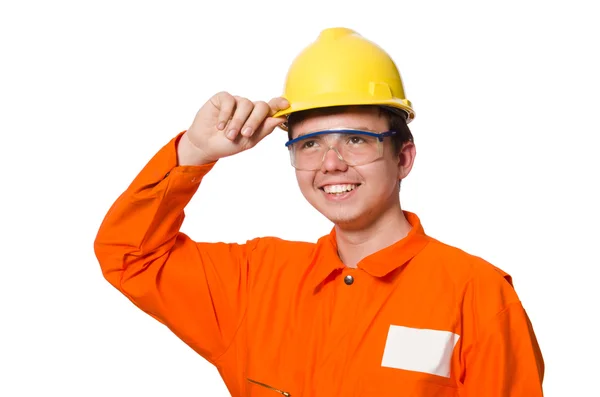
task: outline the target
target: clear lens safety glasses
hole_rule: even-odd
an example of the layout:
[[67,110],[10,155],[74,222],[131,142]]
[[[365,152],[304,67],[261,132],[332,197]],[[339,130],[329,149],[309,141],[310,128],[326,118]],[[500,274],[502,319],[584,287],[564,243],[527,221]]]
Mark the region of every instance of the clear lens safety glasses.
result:
[[364,165],[375,161],[382,157],[383,151],[383,141],[385,137],[395,135],[396,131],[388,131],[381,133],[352,129],[330,129],[306,134],[286,142],[286,147],[288,147],[292,166],[299,170],[313,171],[320,169],[329,150],[334,150],[338,158],[351,166]]

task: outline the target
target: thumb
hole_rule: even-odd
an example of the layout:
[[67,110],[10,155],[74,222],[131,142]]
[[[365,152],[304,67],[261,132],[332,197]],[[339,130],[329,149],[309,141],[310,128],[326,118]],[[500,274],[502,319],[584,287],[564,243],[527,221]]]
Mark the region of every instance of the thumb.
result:
[[271,99],[268,104],[271,109],[269,116],[273,116],[274,115],[279,111],[287,109],[290,105],[289,101],[286,99],[282,97],[277,97],[272,99]]
[[281,125],[286,121],[285,117],[274,118],[272,117],[267,117],[263,122],[257,132],[252,135],[251,139],[257,142],[261,140],[271,133],[275,128]]
[[264,122],[264,128],[266,129],[270,129],[271,131],[277,127],[282,125],[283,124],[287,121],[287,117],[278,117],[280,118],[267,117]]
[[271,110],[268,117],[263,121],[259,129],[256,133],[251,136],[257,143],[271,133],[276,127],[281,125],[287,121],[287,117],[281,117],[275,118],[271,116],[275,115],[278,111],[287,109],[290,105],[289,101],[282,97],[276,97],[271,99],[268,104]]

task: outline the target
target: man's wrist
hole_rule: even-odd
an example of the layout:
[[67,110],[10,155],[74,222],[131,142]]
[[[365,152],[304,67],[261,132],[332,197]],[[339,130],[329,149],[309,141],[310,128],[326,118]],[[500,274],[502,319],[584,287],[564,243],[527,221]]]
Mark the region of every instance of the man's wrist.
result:
[[179,141],[177,145],[177,155],[178,165],[183,166],[199,166],[209,164],[214,162],[217,160],[208,158],[204,152],[190,141],[187,130],[183,135]]

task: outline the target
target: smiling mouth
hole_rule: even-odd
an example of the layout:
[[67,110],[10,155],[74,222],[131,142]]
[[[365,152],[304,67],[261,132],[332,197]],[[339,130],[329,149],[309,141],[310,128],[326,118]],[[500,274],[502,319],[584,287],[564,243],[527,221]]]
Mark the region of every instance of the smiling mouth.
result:
[[339,184],[337,185],[327,185],[320,188],[320,190],[321,190],[328,194],[336,195],[340,195],[352,191],[357,188],[361,184]]

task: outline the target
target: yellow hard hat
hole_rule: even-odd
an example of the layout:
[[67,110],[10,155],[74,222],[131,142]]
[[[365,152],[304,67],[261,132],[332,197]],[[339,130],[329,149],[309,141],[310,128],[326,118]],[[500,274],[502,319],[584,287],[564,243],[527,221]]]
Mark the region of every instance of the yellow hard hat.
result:
[[[413,120],[415,115],[411,102],[405,98],[404,86],[399,71],[391,57],[380,47],[351,29],[343,28],[330,28],[322,31],[316,40],[307,47],[295,58],[287,74],[283,96],[291,104],[287,109],[277,112],[273,117],[286,116],[294,112],[318,108],[347,105],[379,105],[391,108],[406,114],[407,123]],[[288,129],[285,124],[282,129]]]

